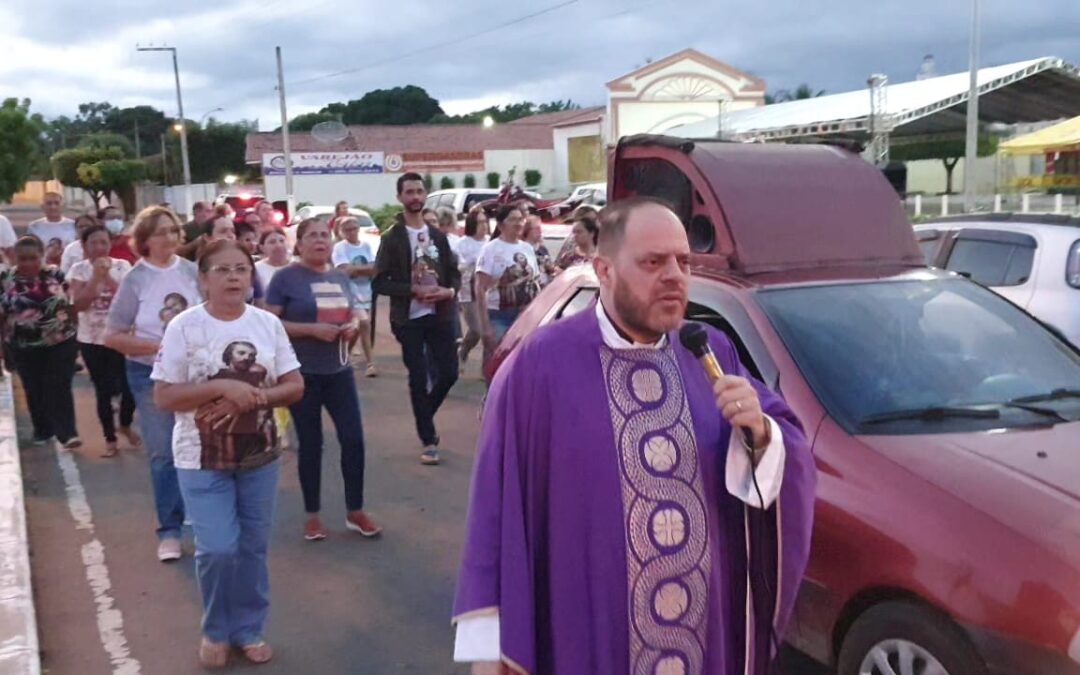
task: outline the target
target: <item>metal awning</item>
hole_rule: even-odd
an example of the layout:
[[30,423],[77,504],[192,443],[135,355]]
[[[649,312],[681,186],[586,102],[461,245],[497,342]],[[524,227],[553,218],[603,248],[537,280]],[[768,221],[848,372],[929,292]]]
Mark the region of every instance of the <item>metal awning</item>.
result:
[[1052,152],[1061,152],[1080,151],[1080,116],[1055,125],[1027,134],[1012,139],[999,145],[999,150],[1004,153],[1018,155],[1039,155]]
[[[726,139],[742,141],[763,141],[828,138],[868,139],[871,108],[870,89],[855,91],[726,113],[720,121],[716,118],[674,129],[667,133],[692,138],[715,136],[721,126]],[[1014,124],[1059,119],[1080,114],[1080,69],[1058,58],[1048,57],[1029,61],[982,69],[978,72],[980,121],[985,123]],[[964,132],[969,82],[969,73],[964,72],[886,86],[886,107],[891,124],[894,144],[940,136],[962,136]]]

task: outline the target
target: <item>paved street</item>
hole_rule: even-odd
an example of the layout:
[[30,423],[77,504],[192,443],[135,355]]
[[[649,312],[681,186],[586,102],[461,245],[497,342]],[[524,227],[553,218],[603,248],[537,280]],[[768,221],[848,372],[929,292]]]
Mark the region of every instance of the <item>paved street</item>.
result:
[[[367,495],[369,512],[386,528],[381,540],[369,541],[343,530],[343,492],[337,464],[338,450],[329,420],[324,468],[324,514],[332,535],[324,542],[308,543],[301,538],[303,512],[293,451],[285,453],[271,553],[272,607],[268,636],[278,655],[261,673],[465,673],[451,662],[453,634],[449,622],[483,387],[476,357],[468,365],[437,419],[444,446],[444,464],[435,468],[421,467],[398,346],[387,330],[385,303],[381,308],[376,357],[382,376],[359,381],[367,448]],[[82,373],[75,380],[78,423],[85,446],[74,453],[22,447],[35,592],[44,670],[54,674],[144,673],[168,675],[200,672],[195,658],[200,612],[192,556],[172,566],[156,562],[153,514],[146,454],[124,448],[118,458],[105,459],[89,379]],[[790,654],[782,665],[781,673],[817,675],[823,671]],[[18,228],[36,214],[10,213]],[[27,435],[28,421],[21,407],[20,428]],[[193,551],[189,532],[184,549]]]

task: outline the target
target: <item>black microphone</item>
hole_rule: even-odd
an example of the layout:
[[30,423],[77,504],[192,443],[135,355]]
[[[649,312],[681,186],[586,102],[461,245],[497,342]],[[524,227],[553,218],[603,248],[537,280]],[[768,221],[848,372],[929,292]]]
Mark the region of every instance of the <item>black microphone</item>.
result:
[[[682,345],[694,355],[700,362],[710,382],[714,384],[723,377],[724,373],[715,356],[708,341],[708,334],[702,325],[694,322],[686,322],[679,331],[679,338]],[[749,428],[741,428],[748,448],[754,448],[753,435]]]

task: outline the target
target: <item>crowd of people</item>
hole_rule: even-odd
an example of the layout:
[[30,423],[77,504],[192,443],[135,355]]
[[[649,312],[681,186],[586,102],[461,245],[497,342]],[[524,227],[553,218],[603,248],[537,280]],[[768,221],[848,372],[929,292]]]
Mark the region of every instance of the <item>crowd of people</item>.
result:
[[517,316],[565,267],[592,259],[597,241],[596,211],[575,213],[574,235],[555,257],[545,247],[539,217],[526,202],[501,206],[490,229],[488,213],[476,207],[466,215],[462,232],[454,211],[425,209],[426,191],[421,175],[405,172],[396,183],[402,213],[375,250],[360,237],[361,224],[342,201],[331,220],[309,218],[288,229],[278,227],[271,205],[264,201],[243,215],[224,204],[195,203],[186,224],[166,205],[147,207],[128,224],[117,206],[67,219],[60,194],[46,194],[42,214],[21,238],[0,222],[0,244],[5,260],[0,277],[4,361],[19,375],[29,411],[34,446],[54,440],[66,449],[80,448],[72,389],[75,371],[85,368],[93,385],[106,458],[119,455],[121,437],[131,449],[146,447],[157,523],[157,558],[165,563],[183,558],[182,531],[187,522],[195,533],[196,567],[204,610],[199,659],[205,666],[223,666],[234,648],[255,664],[269,661],[273,652],[261,636],[269,605],[267,553],[281,454],[293,427],[306,520],[302,537],[313,542],[328,537],[321,515],[322,410],[328,411],[338,440],[346,506],[344,527],[365,537],[377,537],[382,529],[364,509],[365,447],[355,370],[377,377],[372,351],[373,308],[378,294],[389,297],[389,326],[401,349],[423,465],[441,463],[435,417],[473,349],[482,344],[486,359]]

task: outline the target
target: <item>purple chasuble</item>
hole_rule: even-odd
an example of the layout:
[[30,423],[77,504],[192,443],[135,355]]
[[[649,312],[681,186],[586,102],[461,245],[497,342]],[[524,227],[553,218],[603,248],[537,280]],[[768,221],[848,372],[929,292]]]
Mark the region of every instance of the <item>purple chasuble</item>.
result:
[[[502,365],[489,393],[479,445],[454,611],[455,618],[498,611],[500,618],[502,656],[515,671],[532,674],[689,674],[730,675],[765,672],[771,654],[770,625],[780,640],[808,559],[815,481],[813,461],[801,425],[783,401],[755,380],[764,411],[780,425],[787,453],[779,500],[766,511],[751,508],[725,490],[725,466],[731,428],[715,406],[712,389],[696,359],[671,335],[664,349],[613,350],[604,345],[595,312],[587,311],[537,331]],[[711,345],[725,372],[748,377],[728,339],[709,328]]]

